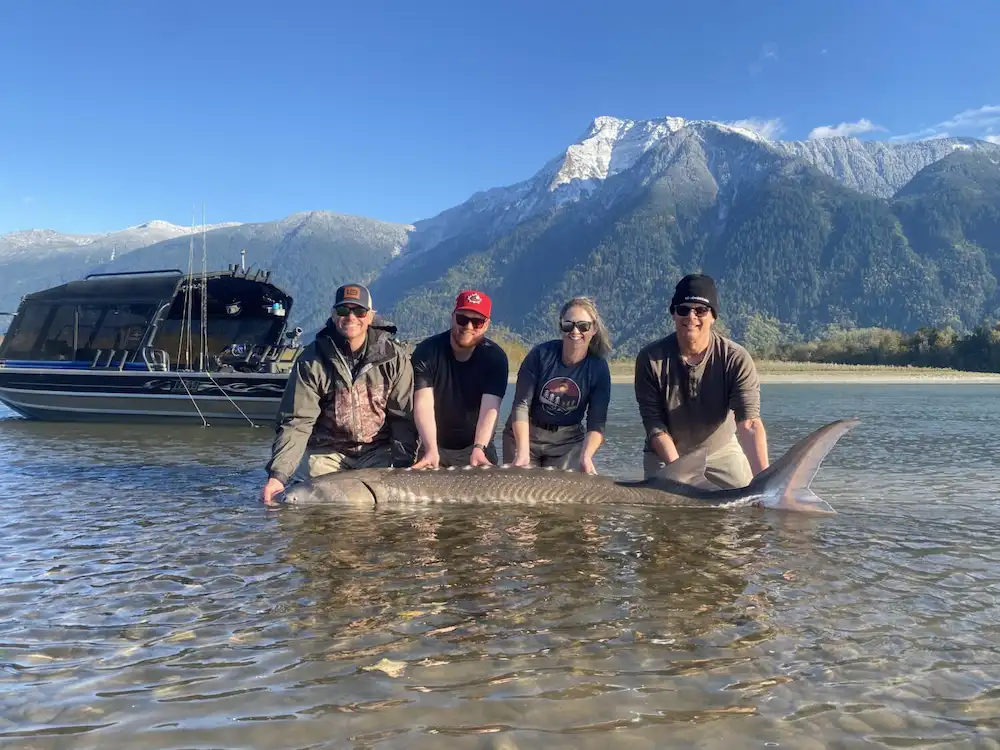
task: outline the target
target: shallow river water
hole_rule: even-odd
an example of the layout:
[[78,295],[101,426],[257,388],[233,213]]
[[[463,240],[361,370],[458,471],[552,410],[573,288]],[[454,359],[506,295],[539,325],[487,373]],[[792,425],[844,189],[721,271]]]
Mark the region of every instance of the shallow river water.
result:
[[[863,422],[833,449],[812,486],[840,515],[817,518],[775,511],[511,506],[266,511],[256,500],[272,434],[269,429],[34,424],[0,409],[5,517],[0,544],[0,748],[412,748],[909,747],[1000,748],[1000,390],[990,385],[783,385],[762,387],[772,460],[809,431],[840,417],[859,416]],[[639,475],[641,434],[630,386],[615,386],[608,443],[598,454],[600,470],[625,478]]]

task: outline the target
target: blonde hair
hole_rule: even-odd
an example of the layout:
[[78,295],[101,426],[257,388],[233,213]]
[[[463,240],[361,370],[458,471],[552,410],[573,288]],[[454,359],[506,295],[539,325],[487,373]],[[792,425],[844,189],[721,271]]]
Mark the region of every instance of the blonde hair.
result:
[[601,317],[594,302],[590,297],[579,296],[571,299],[564,304],[559,314],[559,321],[563,320],[568,310],[574,307],[579,307],[588,313],[593,320],[595,332],[589,344],[588,351],[592,354],[606,360],[612,349],[610,334]]

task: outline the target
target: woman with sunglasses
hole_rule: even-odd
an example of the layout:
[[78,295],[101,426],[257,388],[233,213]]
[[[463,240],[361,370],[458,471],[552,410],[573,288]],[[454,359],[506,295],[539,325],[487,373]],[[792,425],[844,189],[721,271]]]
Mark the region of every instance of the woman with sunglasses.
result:
[[[559,317],[560,338],[540,343],[528,353],[518,372],[512,409],[503,434],[504,462],[519,466],[550,466],[596,473],[592,458],[602,443],[610,398],[611,382],[607,357],[611,349],[609,334],[592,300],[586,297],[574,297],[562,307]],[[583,425],[586,416],[586,431]]]

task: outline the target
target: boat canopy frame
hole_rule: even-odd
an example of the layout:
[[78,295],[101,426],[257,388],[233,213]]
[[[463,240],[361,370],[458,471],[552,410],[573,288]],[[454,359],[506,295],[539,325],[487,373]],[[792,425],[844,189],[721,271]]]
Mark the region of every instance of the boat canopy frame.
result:
[[[235,346],[247,349],[280,347],[294,298],[270,281],[270,273],[243,271],[233,265],[227,270],[189,276],[177,269],[88,274],[83,280],[76,280],[24,296],[0,348],[0,361],[23,363],[48,362],[62,366],[126,368],[130,363],[145,370],[169,370],[171,358],[178,369],[202,369],[204,356],[215,359]],[[204,339],[201,325],[202,289],[206,289],[205,310],[207,314]]]

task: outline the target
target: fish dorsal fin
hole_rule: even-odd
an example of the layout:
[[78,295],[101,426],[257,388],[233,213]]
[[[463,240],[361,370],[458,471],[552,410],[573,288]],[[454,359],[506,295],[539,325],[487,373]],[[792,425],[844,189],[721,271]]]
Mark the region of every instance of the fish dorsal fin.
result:
[[692,452],[681,456],[658,471],[657,478],[662,479],[706,489],[720,489],[716,485],[710,482],[705,475],[707,464],[707,450],[703,447]]

